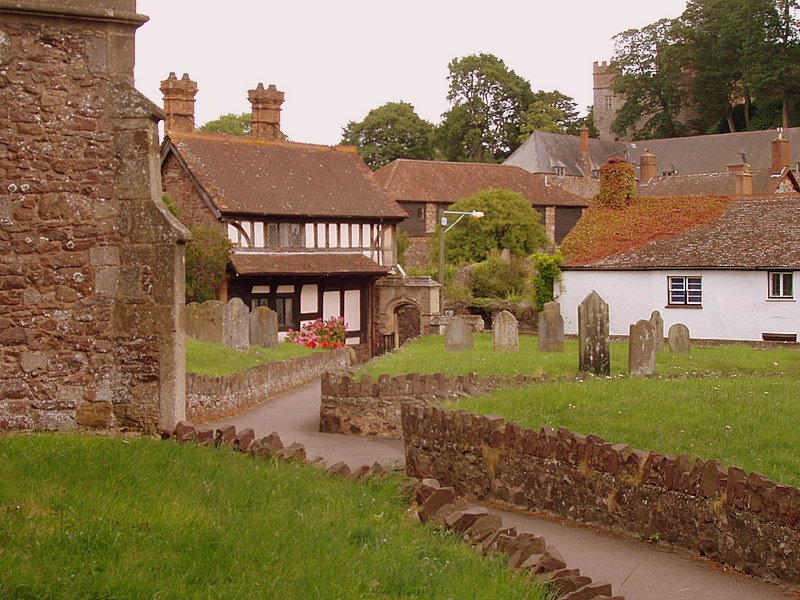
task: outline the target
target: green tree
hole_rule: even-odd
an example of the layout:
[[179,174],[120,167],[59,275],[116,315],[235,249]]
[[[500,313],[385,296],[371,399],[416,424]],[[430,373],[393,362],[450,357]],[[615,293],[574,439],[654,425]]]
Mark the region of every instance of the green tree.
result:
[[[485,261],[493,250],[509,249],[514,256],[527,256],[549,242],[539,219],[539,215],[522,195],[516,192],[500,189],[490,189],[478,192],[451,205],[449,210],[469,212],[481,210],[484,214],[483,218],[466,217],[446,234],[445,243],[446,249],[445,256],[448,262],[459,263],[463,262],[472,263]],[[433,241],[435,249],[439,247],[438,232]]]
[[221,116],[213,120],[206,123],[197,129],[202,132],[238,135],[249,135],[251,131],[251,113],[236,114],[230,113]]
[[349,122],[343,129],[342,142],[355,146],[365,162],[373,171],[399,158],[431,160],[434,156],[432,139],[435,127],[418,116],[411,104],[404,102],[391,102],[370,111],[361,122]]
[[502,259],[497,251],[493,251],[486,260],[476,265],[472,271],[470,287],[474,298],[514,299],[526,295],[530,287],[530,272],[527,260],[520,257],[514,257],[508,262]]
[[221,228],[201,226],[191,227],[192,240],[186,244],[185,259],[186,285],[186,296],[187,302],[201,302],[216,298],[216,291],[225,274],[232,245],[229,239],[225,235]]
[[[576,102],[570,97],[556,90],[548,92],[540,90],[533,95],[533,100],[523,118],[522,131],[524,140],[535,130],[572,135],[579,135],[582,126],[588,125],[588,117],[580,117]],[[599,135],[595,128],[595,138]],[[589,114],[591,114],[591,108],[588,108]],[[590,137],[592,132],[590,127]]]
[[469,160],[483,162],[498,162],[505,158],[518,147],[523,117],[533,99],[533,94],[529,82],[508,68],[502,60],[490,54],[478,54],[455,59],[449,63],[449,88],[447,99],[454,106],[443,115],[443,119],[437,139],[445,145],[441,150],[445,156],[465,157]]

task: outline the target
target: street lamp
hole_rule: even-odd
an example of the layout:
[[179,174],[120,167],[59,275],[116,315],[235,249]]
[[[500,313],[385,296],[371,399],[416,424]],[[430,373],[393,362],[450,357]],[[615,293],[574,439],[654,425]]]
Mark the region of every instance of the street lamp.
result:
[[[439,283],[444,287],[444,235],[458,223],[462,219],[466,216],[474,218],[484,218],[484,212],[475,210],[471,211],[450,211],[444,210],[442,213],[439,229],[440,244],[439,253]],[[460,215],[452,224],[448,226],[447,215]]]

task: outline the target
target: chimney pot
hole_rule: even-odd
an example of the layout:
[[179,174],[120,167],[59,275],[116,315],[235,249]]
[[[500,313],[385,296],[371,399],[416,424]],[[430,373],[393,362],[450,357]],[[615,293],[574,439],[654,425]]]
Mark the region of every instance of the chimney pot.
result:
[[252,107],[252,119],[251,134],[254,138],[274,141],[282,139],[282,135],[280,131],[280,113],[282,104],[284,100],[284,93],[278,90],[275,85],[271,83],[266,90],[263,83],[259,83],[256,88],[248,91],[248,97]]
[[748,196],[753,194],[752,181],[752,175],[749,171],[749,165],[744,165],[743,169],[735,173],[735,195],[739,196],[742,195]]
[[170,72],[166,80],[162,80],[160,88],[163,95],[164,112],[167,116],[165,127],[165,132],[192,132],[195,128],[195,97],[198,89],[196,82],[192,81],[186,72],[179,81],[174,72]]
[[784,169],[789,167],[791,158],[791,149],[790,140],[783,137],[783,129],[779,128],[778,133],[778,137],[772,141],[772,155],[771,174],[780,174]]
[[657,160],[655,155],[651,153],[649,149],[645,149],[645,151],[640,158],[640,183],[646,183],[656,178],[657,172]]

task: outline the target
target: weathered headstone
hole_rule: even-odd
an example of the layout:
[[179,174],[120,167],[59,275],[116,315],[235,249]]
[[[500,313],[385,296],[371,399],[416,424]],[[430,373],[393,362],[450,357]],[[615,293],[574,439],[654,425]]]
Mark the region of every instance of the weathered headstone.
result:
[[655,351],[657,352],[663,349],[664,343],[664,323],[659,311],[655,310],[651,314],[649,322],[653,332],[655,344]]
[[233,298],[228,301],[224,308],[223,315],[223,344],[227,347],[242,351],[249,349],[249,325],[248,310],[243,301],[239,298]]
[[445,326],[444,338],[446,350],[450,351],[467,350],[472,350],[474,346],[472,329],[464,320],[459,317],[455,317]]
[[680,323],[676,323],[669,328],[668,335],[668,343],[670,352],[675,353],[690,353],[691,347],[689,328],[685,325]]
[[223,343],[223,315],[225,306],[221,301],[212,300],[201,303],[203,304],[193,303],[186,306],[186,333],[198,340],[213,343]]
[[538,331],[538,350],[541,352],[564,352],[564,322],[560,310],[560,304],[557,302],[549,302],[544,305],[542,312],[539,314]]
[[266,306],[260,306],[251,311],[249,318],[249,336],[250,344],[270,348],[277,346],[278,342],[278,328],[277,313]]
[[642,319],[635,324],[630,325],[629,334],[628,363],[628,370],[631,375],[649,375],[653,373],[655,369],[655,333],[651,321]]
[[610,375],[610,369],[609,307],[607,303],[593,290],[578,306],[578,321],[579,369],[599,375]]
[[513,314],[506,310],[503,310],[494,317],[492,325],[493,333],[493,343],[494,351],[505,352],[515,352],[519,350],[518,331],[518,323]]

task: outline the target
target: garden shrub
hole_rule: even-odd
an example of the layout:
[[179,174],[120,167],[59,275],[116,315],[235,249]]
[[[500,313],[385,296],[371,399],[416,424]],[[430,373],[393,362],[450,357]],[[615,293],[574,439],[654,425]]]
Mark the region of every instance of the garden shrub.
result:
[[518,299],[524,296],[529,290],[529,282],[530,273],[526,260],[514,257],[508,262],[501,259],[495,252],[486,260],[476,265],[472,272],[471,290],[474,297],[479,298]]
[[346,325],[343,318],[339,317],[332,317],[326,320],[319,318],[306,324],[298,331],[290,330],[287,337],[288,341],[310,348],[320,348],[325,349],[340,348],[345,346],[346,329]]

